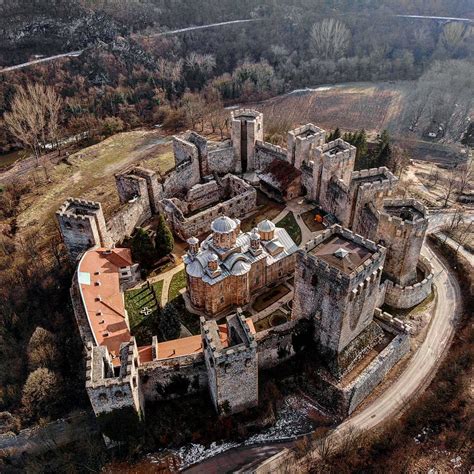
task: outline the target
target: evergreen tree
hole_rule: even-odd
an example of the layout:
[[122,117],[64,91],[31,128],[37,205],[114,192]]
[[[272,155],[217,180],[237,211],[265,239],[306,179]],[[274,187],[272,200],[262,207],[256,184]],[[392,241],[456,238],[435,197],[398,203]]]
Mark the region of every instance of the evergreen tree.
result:
[[148,233],[143,229],[139,228],[135,234],[132,240],[131,245],[132,256],[133,260],[139,263],[144,270],[150,269],[155,259],[155,251],[152,240]]
[[156,255],[158,259],[162,258],[168,255],[172,252],[174,245],[174,239],[172,234],[163,216],[160,214],[156,231],[155,244]]
[[374,156],[375,162],[377,166],[387,166],[390,161],[391,157],[390,137],[388,131],[384,130],[381,135],[377,136],[377,146],[375,150]]
[[161,311],[158,315],[158,325],[159,331],[163,336],[166,340],[170,340],[178,338],[180,333],[181,327],[176,307],[172,303],[168,303]]
[[327,140],[326,140],[328,143],[337,139],[341,137],[341,133],[339,128],[337,128],[327,136]]

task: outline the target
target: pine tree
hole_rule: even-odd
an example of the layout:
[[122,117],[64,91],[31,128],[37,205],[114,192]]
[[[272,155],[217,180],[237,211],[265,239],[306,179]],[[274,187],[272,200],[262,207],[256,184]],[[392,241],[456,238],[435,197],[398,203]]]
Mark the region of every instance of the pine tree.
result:
[[174,245],[174,240],[173,236],[162,215],[160,214],[156,231],[155,244],[156,255],[158,259],[160,259],[168,255],[172,252]]
[[135,234],[132,240],[131,245],[132,257],[134,261],[139,263],[143,269],[150,269],[155,259],[155,251],[152,240],[148,233],[143,229],[139,228]]

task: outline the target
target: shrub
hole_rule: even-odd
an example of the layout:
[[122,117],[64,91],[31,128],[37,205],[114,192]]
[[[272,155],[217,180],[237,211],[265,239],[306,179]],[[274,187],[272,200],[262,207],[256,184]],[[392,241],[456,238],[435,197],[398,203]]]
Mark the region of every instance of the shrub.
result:
[[174,245],[174,240],[173,236],[162,215],[160,214],[156,231],[155,243],[155,247],[157,258],[160,259],[168,255],[172,252]]
[[60,403],[61,387],[61,381],[57,374],[46,368],[39,368],[30,373],[23,388],[22,397],[22,404],[27,412],[30,416],[37,417],[51,413],[51,408]]
[[56,341],[54,336],[51,332],[37,326],[30,339],[27,348],[28,364],[31,371],[41,367],[44,367],[52,369],[58,365],[59,357],[59,352],[56,345]]
[[139,263],[143,269],[148,270],[151,268],[155,259],[155,251],[152,240],[149,234],[143,229],[139,228],[136,232],[132,239],[131,246],[133,260]]

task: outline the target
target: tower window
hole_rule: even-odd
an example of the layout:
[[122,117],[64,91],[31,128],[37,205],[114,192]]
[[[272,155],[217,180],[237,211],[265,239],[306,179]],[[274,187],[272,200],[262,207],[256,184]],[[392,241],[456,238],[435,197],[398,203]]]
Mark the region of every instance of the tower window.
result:
[[314,288],[315,287],[318,285],[318,279],[316,275],[313,275],[311,279],[311,284]]

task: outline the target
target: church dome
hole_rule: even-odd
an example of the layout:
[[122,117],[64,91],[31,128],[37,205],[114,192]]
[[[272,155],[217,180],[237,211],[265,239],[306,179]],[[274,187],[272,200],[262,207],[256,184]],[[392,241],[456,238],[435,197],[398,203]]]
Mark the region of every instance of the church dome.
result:
[[251,267],[251,265],[247,262],[242,260],[238,260],[232,267],[231,271],[232,275],[236,276],[243,275],[249,272]]
[[276,229],[275,224],[269,220],[267,219],[265,219],[258,224],[258,231],[262,233],[267,233],[272,232]]
[[236,222],[230,218],[226,216],[221,216],[213,221],[211,225],[211,228],[213,232],[220,233],[224,234],[229,233],[235,230],[237,226]]

